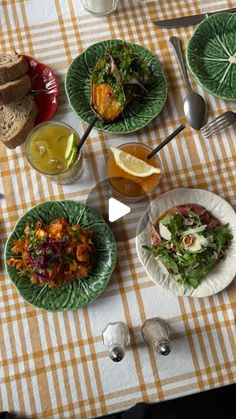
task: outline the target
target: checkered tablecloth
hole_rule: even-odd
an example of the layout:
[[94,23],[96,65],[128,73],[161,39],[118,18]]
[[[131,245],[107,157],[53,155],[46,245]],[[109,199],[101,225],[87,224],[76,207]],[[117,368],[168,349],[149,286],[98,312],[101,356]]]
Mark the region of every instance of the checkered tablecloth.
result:
[[[137,257],[134,240],[118,242],[118,263],[111,280],[103,295],[87,308],[73,312],[49,313],[41,311],[25,303],[11,283],[2,266],[0,280],[0,409],[15,412],[21,417],[44,418],[90,418],[125,409],[141,401],[154,402],[173,398],[236,382],[235,312],[235,282],[215,297],[202,299],[179,298],[156,285],[148,278]],[[71,60],[94,42],[112,38],[118,38],[141,44],[156,54],[163,64],[169,85],[168,99],[162,114],[144,129],[131,136],[109,135],[93,130],[84,148],[85,170],[77,184],[62,186],[48,181],[28,166],[21,148],[12,151],[0,146],[0,219],[1,255],[7,238],[17,220],[27,209],[46,200],[75,199],[85,202],[88,194],[98,182],[105,178],[105,158],[108,148],[130,140],[144,142],[153,147],[161,141],[184,120],[182,104],[186,91],[174,53],[168,41],[170,35],[178,34],[185,45],[194,27],[166,31],[152,25],[153,20],[203,12],[235,6],[234,1],[220,0],[160,0],[143,4],[130,0],[120,1],[118,10],[108,18],[97,18],[85,12],[79,0],[0,0],[0,53],[7,53],[12,49],[35,57],[53,68],[58,78],[60,90],[59,107],[56,119],[67,122],[82,133],[85,128],[71,111],[64,92],[64,77]],[[235,182],[236,168],[235,129],[229,129],[209,140],[187,127],[183,134],[159,152],[163,168],[162,180],[152,197],[177,187],[198,187],[213,191],[225,198],[232,204],[236,204],[236,189]],[[173,352],[167,357],[157,357],[140,339],[140,327],[146,318],[161,316],[169,322],[172,336]],[[125,321],[131,330],[131,346],[123,361],[116,365],[109,360],[102,342],[102,331],[109,321]],[[235,110],[235,104],[212,97],[197,87],[198,92],[209,102],[210,119],[229,109]],[[95,199],[103,211],[106,205],[107,191],[99,187]],[[127,225],[121,220],[123,228],[127,231],[134,229],[142,212],[140,208],[140,214],[136,212]]]

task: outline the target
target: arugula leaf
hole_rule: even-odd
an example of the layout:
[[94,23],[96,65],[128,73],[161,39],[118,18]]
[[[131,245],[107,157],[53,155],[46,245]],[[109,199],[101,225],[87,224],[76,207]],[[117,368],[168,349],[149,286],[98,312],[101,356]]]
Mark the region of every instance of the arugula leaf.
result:
[[188,215],[189,215],[192,220],[193,220],[196,225],[196,226],[200,226],[202,223],[199,215],[196,213],[192,211],[189,211]]
[[172,237],[173,240],[176,241],[180,230],[181,230],[183,222],[183,220],[180,214],[172,214],[174,215],[166,216],[160,220],[161,223],[165,225],[168,225],[168,228],[171,233]]
[[201,265],[194,269],[189,271],[185,276],[186,281],[194,288],[196,288],[199,284],[202,278],[206,276],[213,268],[217,261],[218,260],[213,260],[203,265]]
[[229,226],[219,226],[212,228],[212,230],[213,240],[216,245],[216,249],[215,249],[218,255],[220,255],[219,254],[227,243],[231,240],[232,240],[233,236],[231,232],[228,227]]
[[168,225],[173,222],[174,218],[174,216],[172,215],[168,215],[164,217],[159,221],[164,225]]
[[165,245],[161,245],[157,247],[143,245],[142,247],[150,252],[156,257],[165,265],[168,270],[171,270],[171,272],[176,274],[179,273],[178,266],[174,259],[172,258],[171,251],[167,250],[164,246]]
[[171,256],[171,255],[166,248],[165,250],[164,250],[158,254],[158,259],[164,264],[166,268],[172,272],[172,273],[177,274],[179,273],[179,269],[177,264]]
[[191,285],[195,290],[198,286],[200,281],[198,280],[200,279],[192,278],[191,277],[187,279],[188,284]]
[[183,253],[185,254],[178,255],[178,264],[182,267],[187,267],[196,264],[198,261],[198,254],[196,253]]

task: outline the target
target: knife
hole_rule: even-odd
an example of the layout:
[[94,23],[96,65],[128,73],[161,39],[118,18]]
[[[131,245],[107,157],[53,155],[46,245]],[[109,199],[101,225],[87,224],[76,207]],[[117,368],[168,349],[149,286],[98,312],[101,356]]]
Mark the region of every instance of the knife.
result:
[[208,17],[214,14],[221,13],[234,13],[236,12],[236,8],[232,8],[225,10],[221,11],[211,12],[201,14],[182,17],[171,19],[166,20],[154,21],[154,25],[156,25],[163,28],[173,28],[184,27],[197,24],[201,22]]

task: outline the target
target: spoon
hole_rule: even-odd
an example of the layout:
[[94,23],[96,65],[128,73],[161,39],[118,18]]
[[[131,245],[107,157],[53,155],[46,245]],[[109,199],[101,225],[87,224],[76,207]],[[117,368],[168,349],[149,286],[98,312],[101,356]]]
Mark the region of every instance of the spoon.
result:
[[184,78],[188,89],[188,94],[184,101],[184,112],[186,119],[191,127],[196,130],[200,130],[206,123],[207,117],[207,106],[202,96],[194,92],[190,84],[184,59],[182,50],[181,41],[179,37],[175,36],[170,36],[169,40],[173,47],[175,51],[177,59],[179,63]]

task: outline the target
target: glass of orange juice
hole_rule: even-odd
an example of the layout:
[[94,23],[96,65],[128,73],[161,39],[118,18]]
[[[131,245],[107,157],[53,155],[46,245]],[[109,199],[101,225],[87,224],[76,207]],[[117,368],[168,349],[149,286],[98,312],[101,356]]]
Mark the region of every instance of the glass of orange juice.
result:
[[49,122],[45,122],[35,126],[26,139],[25,147],[27,159],[33,168],[50,179],[59,183],[64,184],[70,183],[79,177],[82,171],[82,155],[78,148],[79,137],[76,131],[67,124],[55,121],[56,122],[51,121]]
[[151,159],[147,160],[147,156],[152,150],[147,144],[135,142],[120,145],[117,148],[111,147],[111,152],[108,159],[107,168],[107,175],[113,190],[118,198],[125,200],[127,202],[132,202],[140,200],[152,192],[154,188],[158,185],[161,175],[161,164],[159,159],[155,154]]

